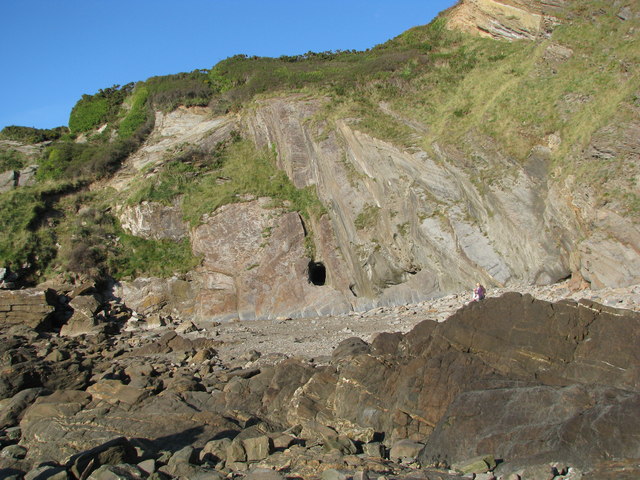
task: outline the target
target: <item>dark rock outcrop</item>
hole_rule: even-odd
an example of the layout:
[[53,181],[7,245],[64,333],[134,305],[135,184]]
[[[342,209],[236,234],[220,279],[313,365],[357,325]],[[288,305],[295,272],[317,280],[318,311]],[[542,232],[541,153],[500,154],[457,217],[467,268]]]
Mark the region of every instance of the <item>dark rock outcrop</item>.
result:
[[583,301],[552,304],[514,293],[468,305],[444,323],[424,322],[402,338],[385,335],[375,341],[371,350],[355,348],[351,339],[338,347],[334,374],[317,373],[297,392],[289,420],[308,421],[322,412],[325,421],[340,428],[369,427],[392,438],[430,439],[420,459],[425,463],[443,459],[453,462],[490,451],[513,460],[550,461],[561,451],[577,465],[588,467],[606,459],[612,450],[623,456],[634,456],[639,446],[632,436],[639,426],[633,416],[640,402],[638,372],[640,357],[636,347],[640,330],[640,315]]

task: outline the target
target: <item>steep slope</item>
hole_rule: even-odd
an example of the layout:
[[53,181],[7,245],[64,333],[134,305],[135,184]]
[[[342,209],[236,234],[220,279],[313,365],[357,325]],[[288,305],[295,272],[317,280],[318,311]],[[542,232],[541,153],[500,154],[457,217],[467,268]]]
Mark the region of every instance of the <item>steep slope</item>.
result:
[[[54,144],[42,170],[56,173],[58,156],[68,160],[67,173],[95,164],[109,173],[90,187],[110,216],[91,231],[67,237],[70,245],[97,238],[106,229],[111,242],[99,266],[120,280],[117,292],[138,313],[201,319],[264,318],[326,314],[383,303],[401,303],[467,289],[478,280],[488,285],[547,284],[571,277],[578,288],[584,281],[599,289],[640,283],[640,189],[639,16],[639,2],[479,1],[463,1],[428,26],[417,27],[367,52],[330,52],[275,59],[231,57],[210,70],[157,78],[83,98],[73,112],[82,134],[72,143]],[[76,231],[62,222],[55,234]],[[93,145],[100,141],[108,155]]]

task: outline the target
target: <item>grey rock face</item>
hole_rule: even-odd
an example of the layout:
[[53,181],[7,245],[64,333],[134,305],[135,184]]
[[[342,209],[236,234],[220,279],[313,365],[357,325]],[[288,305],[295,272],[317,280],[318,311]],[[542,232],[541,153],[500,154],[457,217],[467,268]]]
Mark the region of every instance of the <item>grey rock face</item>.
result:
[[[533,148],[524,162],[510,158],[489,140],[468,135],[462,147],[433,144],[428,151],[417,147],[409,150],[366,135],[352,121],[338,120],[332,129],[313,120],[322,109],[324,100],[292,96],[262,100],[240,119],[230,116],[213,120],[192,109],[160,115],[152,140],[131,158],[114,183],[130,181],[135,171],[150,163],[161,164],[163,148],[179,148],[178,138],[206,149],[229,134],[229,128],[240,128],[259,146],[274,146],[278,165],[297,187],[314,187],[328,214],[306,226],[296,215],[268,207],[268,199],[245,198],[243,203],[227,205],[202,219],[204,223],[190,232],[182,222],[179,202],[170,207],[150,202],[121,209],[121,219],[132,233],[147,238],[190,238],[195,253],[203,256],[203,264],[181,280],[138,279],[122,284],[123,297],[139,314],[161,313],[201,320],[224,320],[337,314],[351,309],[419,301],[463,290],[478,281],[493,287],[521,284],[547,285],[572,276],[598,288],[625,286],[640,282],[640,231],[634,221],[616,214],[616,206],[598,205],[570,175],[561,182],[550,176],[551,158],[562,141],[557,133]],[[616,135],[608,135],[609,126],[596,134],[584,155],[609,155],[630,158],[638,154],[637,126],[619,126]],[[544,11],[562,7],[548,2],[505,6],[505,2],[486,2],[483,7],[513,10],[514,23],[525,22],[530,33],[545,25]],[[307,229],[312,231],[316,262],[324,268],[322,285],[313,284],[309,253],[304,247]],[[555,43],[548,47],[543,61],[554,64],[568,61],[574,52]],[[380,115],[396,115],[388,105],[380,105]],[[422,126],[407,119],[408,126],[420,133]],[[495,171],[510,171],[508,176]]]
[[21,170],[18,175],[18,181],[17,186],[29,186],[35,184],[36,179],[35,176],[37,172],[39,165],[30,165],[25,168]]
[[0,193],[9,191],[16,187],[18,179],[16,172],[12,170],[0,173]]
[[[322,103],[290,97],[265,101],[246,122],[257,143],[277,146],[281,166],[298,186],[315,186],[322,201],[328,206],[334,234],[352,290],[362,297],[377,297],[383,304],[421,299],[459,289],[479,278],[500,286],[518,283],[550,284],[575,273],[598,286],[618,286],[636,283],[640,280],[635,272],[640,256],[630,251],[640,245],[637,226],[607,210],[580,201],[571,184],[561,185],[548,181],[549,147],[542,146],[533,150],[527,163],[511,177],[491,185],[481,185],[466,167],[471,161],[455,149],[434,145],[434,154],[419,151],[411,153],[362,133],[346,122],[339,124],[334,136],[316,143],[308,120]],[[488,164],[508,166],[513,163],[498,152],[474,144],[475,154]],[[368,228],[365,213],[373,223]]]
[[120,214],[120,220],[123,228],[131,232],[132,235],[147,239],[181,241],[188,233],[186,222],[182,221],[182,213],[178,206],[166,206],[158,203],[148,202],[144,202],[138,205],[125,207]]

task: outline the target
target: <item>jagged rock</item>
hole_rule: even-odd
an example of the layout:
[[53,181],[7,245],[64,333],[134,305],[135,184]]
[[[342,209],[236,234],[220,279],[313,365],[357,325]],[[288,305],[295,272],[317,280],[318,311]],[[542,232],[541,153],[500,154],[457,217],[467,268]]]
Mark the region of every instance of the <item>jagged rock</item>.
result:
[[35,289],[25,289],[23,290],[0,290],[0,325],[24,324],[33,329],[48,329],[51,325],[51,315],[54,311],[54,307],[48,304],[45,291]]
[[47,355],[44,360],[48,362],[54,362],[52,363],[62,362],[70,358],[70,353],[63,349],[55,349]]
[[37,399],[40,395],[51,393],[46,390],[41,388],[29,388],[16,393],[13,397],[2,400],[0,400],[0,429],[2,429],[16,425],[17,425],[25,409]]
[[154,392],[148,389],[143,389],[124,384],[117,380],[103,380],[90,386],[85,391],[90,394],[94,400],[100,400],[115,405],[121,403],[129,406],[133,406],[138,404]]
[[94,295],[81,295],[73,297],[68,305],[73,309],[72,315],[62,327],[59,333],[64,336],[76,336],[84,334],[97,334],[100,330],[99,325],[100,323],[96,317],[96,314],[102,306],[101,302]]
[[356,355],[369,353],[370,346],[363,340],[357,337],[352,337],[341,342],[335,349],[332,354],[332,359],[335,361],[340,360],[343,358],[348,358]]
[[157,395],[149,397],[132,408],[126,404],[118,405],[93,401],[91,395],[85,392],[57,392],[48,397],[41,397],[25,411],[21,424],[23,434],[21,442],[30,449],[27,460],[35,462],[53,460],[95,447],[118,437],[143,438],[153,448],[163,447],[177,449],[189,445],[199,448],[220,432],[232,429],[235,425],[216,413],[216,399],[210,394],[202,392],[184,392],[179,395],[166,391]]
[[187,446],[172,454],[167,464],[167,465],[172,466],[182,463],[187,463],[185,464],[194,463],[197,461],[197,456],[196,452],[193,447]]
[[496,468],[496,462],[493,456],[487,455],[480,456],[451,465],[453,469],[459,471],[463,474],[471,474],[469,473],[478,474],[485,473]]
[[369,476],[367,471],[358,471],[353,475],[352,480],[370,480],[370,476]]
[[321,477],[322,480],[348,480],[349,476],[347,472],[343,472],[335,469],[327,469],[322,472]]
[[194,309],[194,299],[198,293],[198,285],[183,279],[173,277],[169,279],[151,278],[137,278],[130,282],[122,282],[115,287],[114,294],[123,300],[126,305],[134,311],[144,316],[172,314],[174,310],[188,312]]
[[0,193],[6,192],[11,190],[16,187],[17,183],[17,175],[15,171],[11,170],[0,173]]
[[243,445],[242,441],[238,439],[234,439],[227,447],[226,456],[226,462],[229,463],[246,462],[247,458],[246,452]]
[[36,179],[35,176],[40,165],[35,165],[30,165],[24,168],[18,172],[18,179],[17,186],[29,186],[35,184]]
[[18,445],[10,445],[3,448],[0,452],[0,457],[4,458],[20,460],[18,459],[24,459],[27,453],[27,449],[25,447]]
[[120,465],[105,465],[101,466],[92,472],[87,478],[87,480],[142,480],[148,477],[136,466],[122,464]]
[[549,22],[544,15],[557,10],[565,4],[565,0],[561,0],[557,2],[549,2],[538,0],[521,1],[517,0],[489,0],[480,2],[469,0],[463,0],[449,13],[448,28],[461,30],[493,38],[505,39],[511,41],[521,39],[532,40],[545,32],[545,27]]
[[227,457],[227,452],[230,447],[232,442],[230,438],[222,437],[224,438],[216,439],[207,442],[200,452],[199,457],[200,461],[214,461],[212,462],[226,461]]
[[255,468],[250,471],[244,478],[246,480],[283,480],[286,478],[281,474],[271,469],[265,468]]
[[367,443],[363,445],[363,451],[367,456],[371,457],[375,457],[384,458],[385,456],[385,449],[384,445],[380,442],[370,442],[372,443]]
[[156,462],[154,459],[147,459],[137,464],[138,467],[143,471],[150,475],[151,474],[155,472],[157,467]]
[[328,436],[323,439],[324,441],[323,446],[326,451],[336,451],[344,455],[352,455],[357,453],[357,448],[353,441],[347,437],[343,435],[337,435],[333,436]]
[[246,460],[249,462],[253,462],[265,459],[273,452],[274,449],[272,440],[267,434],[257,435],[241,439],[244,450],[246,453]]
[[48,466],[41,466],[43,467],[36,468],[26,473],[23,480],[68,480],[69,478],[67,471],[64,467]]
[[424,448],[424,444],[404,439],[394,443],[390,450],[389,457],[392,461],[409,463],[415,461],[420,451]]

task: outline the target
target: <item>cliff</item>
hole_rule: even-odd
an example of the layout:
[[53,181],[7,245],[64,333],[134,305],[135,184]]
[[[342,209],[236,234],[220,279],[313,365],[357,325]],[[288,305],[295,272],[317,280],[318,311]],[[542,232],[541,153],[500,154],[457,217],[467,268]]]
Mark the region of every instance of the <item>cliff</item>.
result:
[[542,35],[548,35],[559,22],[555,15],[562,12],[570,1],[567,0],[462,0],[449,13],[448,28],[457,29],[467,32],[498,39],[514,40],[523,39],[533,40]]
[[[478,280],[489,286],[544,285],[571,278],[576,289],[588,283],[595,288],[633,285],[640,281],[640,231],[638,224],[640,108],[637,84],[638,5],[512,0],[462,1],[430,25],[411,30],[369,52],[327,53],[277,59],[232,57],[205,73],[195,72],[107,93],[145,102],[150,113],[140,133],[118,145],[123,130],[120,124],[134,107],[79,135],[69,151],[110,135],[111,143],[127,154],[106,165],[109,175],[90,183],[91,199],[76,197],[65,221],[51,220],[60,250],[76,270],[107,269],[119,280],[114,293],[140,314],[219,320],[321,315],[430,298],[470,288]],[[207,106],[168,107],[150,93],[158,81],[211,88]],[[45,203],[61,210],[60,191],[45,193]],[[100,208],[123,230],[113,230],[94,213]],[[96,253],[94,264],[77,258],[83,250]],[[60,252],[51,265],[65,269]],[[69,170],[83,156],[71,153]],[[139,243],[156,252],[146,258]],[[79,216],[83,224],[70,227],[73,216]]]

